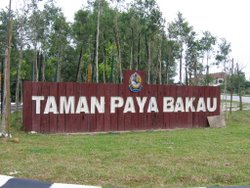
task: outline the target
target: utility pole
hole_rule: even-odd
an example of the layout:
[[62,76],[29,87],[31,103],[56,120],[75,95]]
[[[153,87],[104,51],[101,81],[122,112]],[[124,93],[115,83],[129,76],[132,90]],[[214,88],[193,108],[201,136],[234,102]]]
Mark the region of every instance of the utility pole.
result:
[[240,110],[241,112],[243,108],[242,103],[242,98],[241,85],[240,76],[240,72],[238,62],[237,65],[237,69],[236,67],[237,75],[238,79],[237,77],[238,83],[238,91],[240,106]]
[[2,122],[2,132],[5,137],[7,136],[10,137],[10,133],[11,115],[11,110],[10,112],[11,105],[10,86],[10,60],[11,50],[12,30],[12,26],[11,7],[11,0],[9,0],[8,20],[7,33],[7,44],[5,52],[4,72],[4,79],[3,88],[4,92],[3,97],[3,103]]
[[232,112],[232,107],[233,93],[233,82],[234,68],[234,59],[232,59],[231,69],[230,73],[231,71],[230,85],[230,115]]
[[229,118],[228,117],[227,108],[227,67],[226,63],[227,65],[227,60],[224,60],[224,75],[225,73],[224,78],[224,92],[223,90],[224,97],[224,101],[225,115],[225,119]]

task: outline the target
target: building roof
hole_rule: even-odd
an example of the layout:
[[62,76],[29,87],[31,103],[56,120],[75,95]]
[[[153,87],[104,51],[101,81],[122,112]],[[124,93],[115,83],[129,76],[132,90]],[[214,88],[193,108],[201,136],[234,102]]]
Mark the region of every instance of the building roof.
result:
[[209,74],[209,76],[215,79],[221,78],[225,78],[226,74],[227,73],[221,72],[217,72],[219,73],[213,73]]

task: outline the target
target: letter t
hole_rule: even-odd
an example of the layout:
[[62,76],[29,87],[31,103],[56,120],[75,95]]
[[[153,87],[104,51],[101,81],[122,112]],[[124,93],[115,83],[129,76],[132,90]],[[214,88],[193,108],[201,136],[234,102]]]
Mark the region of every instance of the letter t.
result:
[[41,101],[44,100],[44,96],[32,96],[32,100],[35,100],[36,102],[36,114],[40,114],[40,111]]

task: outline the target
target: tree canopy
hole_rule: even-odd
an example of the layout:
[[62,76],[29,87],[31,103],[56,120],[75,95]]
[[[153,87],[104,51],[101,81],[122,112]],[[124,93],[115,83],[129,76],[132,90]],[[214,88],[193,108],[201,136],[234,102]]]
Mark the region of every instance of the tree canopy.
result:
[[[135,0],[127,2],[123,1],[95,0],[89,0],[87,6],[80,8],[75,14],[74,21],[71,23],[67,22],[65,16],[60,8],[56,6],[54,0],[45,0],[42,2],[39,0],[28,0],[17,10],[12,11],[13,19],[13,29],[11,61],[11,90],[13,98],[18,87],[20,87],[20,80],[47,81],[64,81],[87,82],[116,83],[122,83],[122,72],[127,69],[144,70],[147,76],[147,83],[170,84],[174,82],[174,78],[178,74],[180,83],[199,85],[209,83],[194,81],[200,74],[208,73],[209,67],[216,62],[220,62],[224,63],[228,59],[230,51],[230,43],[223,39],[220,42],[210,31],[196,32],[194,27],[186,19],[182,13],[178,12],[175,19],[167,24],[155,0]],[[8,20],[8,11],[3,9],[0,12],[0,61],[3,65],[4,59],[4,53],[6,45],[6,31]],[[19,92],[15,95],[21,95]]]

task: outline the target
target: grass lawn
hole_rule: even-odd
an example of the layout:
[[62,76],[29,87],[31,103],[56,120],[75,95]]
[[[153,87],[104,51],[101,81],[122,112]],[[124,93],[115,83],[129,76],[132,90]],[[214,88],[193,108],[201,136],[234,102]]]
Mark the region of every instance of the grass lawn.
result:
[[12,172],[16,172],[17,177],[37,179],[49,182],[74,183],[78,184],[99,185],[106,187],[181,187],[204,186],[227,185],[250,185],[250,111],[245,111],[241,112],[235,112],[231,115],[226,128],[181,129],[168,131],[152,131],[135,133],[84,135],[44,135],[40,134],[32,135],[20,131],[20,117],[14,113],[12,132],[13,137],[20,139],[20,143],[0,139],[0,174],[8,175]]

